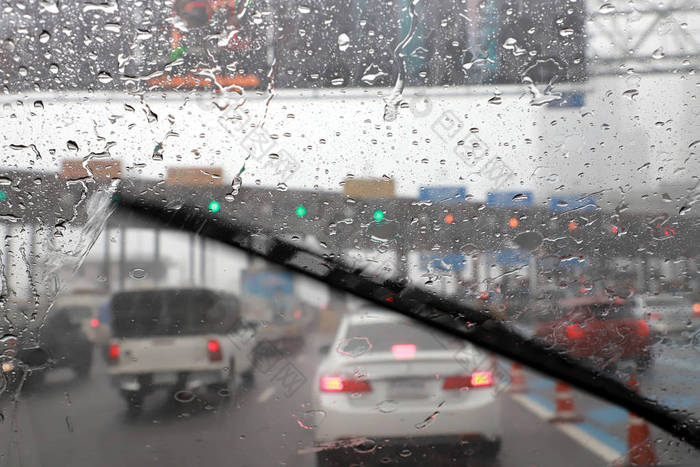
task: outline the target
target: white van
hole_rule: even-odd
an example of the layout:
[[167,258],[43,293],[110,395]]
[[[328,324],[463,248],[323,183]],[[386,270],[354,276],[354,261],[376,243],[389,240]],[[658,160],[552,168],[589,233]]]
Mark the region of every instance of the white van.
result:
[[108,349],[108,372],[126,400],[130,411],[137,411],[142,407],[144,397],[156,389],[165,388],[177,393],[190,394],[199,389],[211,389],[226,397],[237,377],[252,371],[252,352],[256,339],[256,328],[243,324],[237,296],[205,289],[189,288],[175,288],[119,292],[112,296],[110,306],[112,336]]

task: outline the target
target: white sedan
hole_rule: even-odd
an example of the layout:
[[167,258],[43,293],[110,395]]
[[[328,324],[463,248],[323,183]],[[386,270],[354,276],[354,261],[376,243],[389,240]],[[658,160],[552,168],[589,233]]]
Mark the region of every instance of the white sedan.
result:
[[[429,462],[435,454],[462,455],[477,451],[488,456],[496,455],[500,446],[501,420],[494,379],[495,360],[485,353],[432,331],[398,315],[374,310],[366,310],[343,318],[332,346],[320,365],[313,386],[313,406],[321,416],[314,430],[319,465],[348,465],[353,462],[372,462],[393,454],[419,456]],[[372,460],[366,456],[379,456]]]

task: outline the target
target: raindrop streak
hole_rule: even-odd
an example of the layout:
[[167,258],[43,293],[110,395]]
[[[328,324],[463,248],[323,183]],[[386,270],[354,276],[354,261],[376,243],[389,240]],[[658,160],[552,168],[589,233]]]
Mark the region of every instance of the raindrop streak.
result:
[[429,416],[421,422],[415,425],[416,430],[422,430],[430,426],[438,415],[439,415],[440,409],[445,403],[445,400],[438,405],[436,412],[435,410],[430,416]]
[[396,82],[393,90],[390,96],[385,102],[385,106],[383,118],[386,121],[394,121],[397,117],[398,108],[401,102],[402,95],[405,85],[405,81],[407,73],[407,69],[403,50],[412,39],[417,29],[418,23],[418,18],[415,9],[416,0],[409,0],[408,7],[408,12],[411,19],[411,23],[410,28],[403,40],[398,43],[394,51],[394,55],[395,61],[398,67]]

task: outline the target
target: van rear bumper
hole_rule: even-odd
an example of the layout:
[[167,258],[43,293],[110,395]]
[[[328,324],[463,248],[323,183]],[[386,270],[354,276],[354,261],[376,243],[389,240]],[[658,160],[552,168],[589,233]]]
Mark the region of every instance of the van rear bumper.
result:
[[206,370],[208,371],[190,371],[174,372],[176,371],[133,374],[120,374],[111,376],[112,384],[116,387],[124,391],[130,391],[149,392],[153,390],[164,388],[172,388],[192,390],[215,384],[227,383],[227,375],[220,371]]

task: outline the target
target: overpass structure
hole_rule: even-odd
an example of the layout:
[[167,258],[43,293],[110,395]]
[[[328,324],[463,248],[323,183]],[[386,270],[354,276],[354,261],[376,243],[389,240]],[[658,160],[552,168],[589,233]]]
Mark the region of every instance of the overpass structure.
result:
[[[530,289],[559,285],[575,276],[602,279],[627,276],[639,287],[647,289],[649,280],[667,280],[659,270],[660,264],[682,264],[675,278],[690,287],[697,274],[696,260],[700,254],[700,219],[687,212],[662,212],[632,213],[623,207],[610,211],[599,208],[591,198],[554,201],[547,207],[528,204],[528,193],[510,193],[485,203],[470,201],[459,195],[431,199],[351,196],[341,192],[288,190],[259,187],[233,188],[224,183],[218,168],[172,170],[165,180],[120,179],[119,161],[104,160],[76,166],[66,162],[61,173],[5,171],[0,175],[0,220],[5,232],[3,271],[5,290],[12,289],[13,275],[24,273],[36,283],[48,282],[46,254],[60,263],[62,254],[79,263],[77,232],[91,246],[84,230],[105,228],[120,231],[117,280],[112,280],[109,251],[105,252],[105,286],[113,290],[123,287],[129,263],[123,243],[130,228],[156,227],[139,219],[115,215],[101,220],[91,213],[90,204],[98,192],[121,193],[173,209],[185,204],[199,209],[212,220],[238,222],[256,231],[302,241],[312,238],[314,247],[333,255],[344,255],[347,260],[372,262],[372,252],[391,252],[396,259],[383,273],[398,277],[408,277],[408,257],[412,252],[439,259],[444,268],[433,272],[437,275],[465,268],[458,263],[470,262],[474,280],[487,286],[512,270],[528,268]],[[160,246],[157,234],[152,249],[153,257],[146,260],[159,264]],[[193,271],[195,240],[191,239],[189,252],[190,266]],[[26,245],[14,240],[24,231],[28,237]],[[366,253],[368,257],[358,259],[352,252]],[[488,273],[495,264],[501,274]]]

